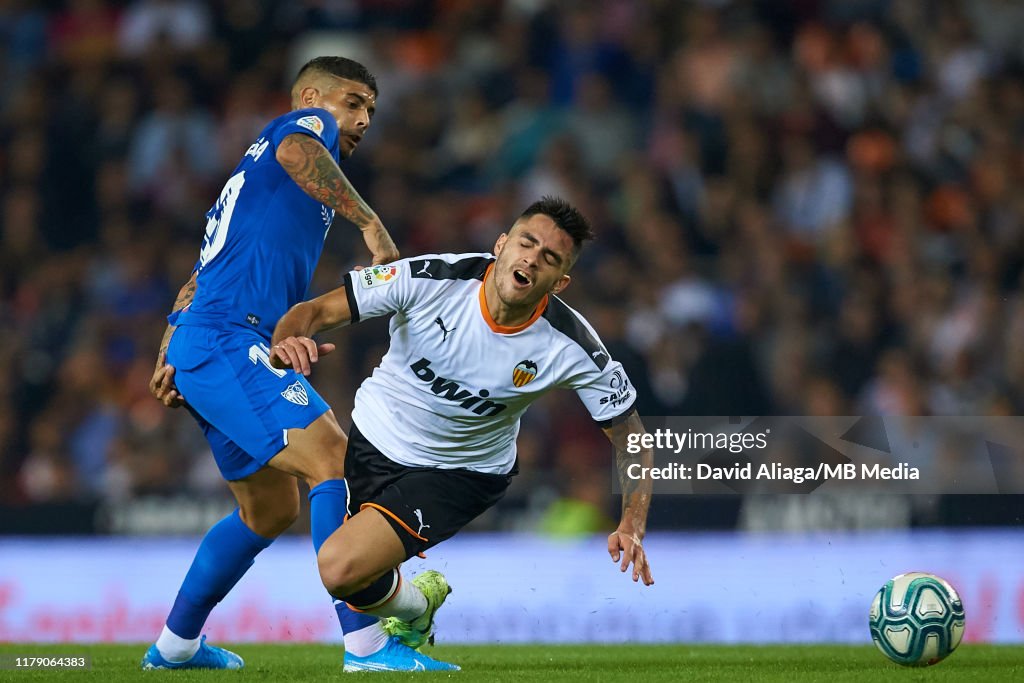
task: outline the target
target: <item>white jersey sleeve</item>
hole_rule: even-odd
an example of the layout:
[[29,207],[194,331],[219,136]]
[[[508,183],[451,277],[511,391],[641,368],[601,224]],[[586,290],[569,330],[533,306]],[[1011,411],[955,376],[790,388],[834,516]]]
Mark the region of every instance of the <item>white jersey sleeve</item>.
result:
[[469,276],[459,271],[461,263],[477,263],[481,257],[493,259],[489,254],[428,254],[346,273],[344,280],[353,323],[394,313],[406,314],[440,295],[442,291],[456,281],[464,280]]
[[621,364],[612,358],[594,330],[582,316],[559,299],[552,297],[547,318],[552,327],[575,342],[572,347],[575,360],[563,385],[575,391],[593,418],[603,427],[611,426],[631,413],[636,399],[636,393]]
[[351,322],[356,323],[362,320],[408,310],[414,300],[409,272],[408,260],[400,260],[390,264],[378,265],[347,273],[344,279],[348,301],[352,316]]

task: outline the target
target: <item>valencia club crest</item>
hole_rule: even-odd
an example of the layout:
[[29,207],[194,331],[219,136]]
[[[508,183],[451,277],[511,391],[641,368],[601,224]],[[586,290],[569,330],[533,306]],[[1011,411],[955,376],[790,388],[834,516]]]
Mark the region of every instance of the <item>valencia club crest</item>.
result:
[[513,384],[518,388],[526,385],[536,377],[538,370],[537,364],[530,360],[523,360],[517,364],[513,371]]

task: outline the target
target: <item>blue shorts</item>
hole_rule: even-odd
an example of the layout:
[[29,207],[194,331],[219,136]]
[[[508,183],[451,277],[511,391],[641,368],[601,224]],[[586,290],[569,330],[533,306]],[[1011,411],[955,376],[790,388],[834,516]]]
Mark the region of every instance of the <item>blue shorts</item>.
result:
[[167,353],[167,362],[175,367],[174,381],[207,438],[222,476],[229,481],[238,480],[256,472],[287,445],[287,429],[306,427],[330,409],[304,376],[290,369],[281,370],[270,367],[266,340],[258,335],[184,324],[174,331]]

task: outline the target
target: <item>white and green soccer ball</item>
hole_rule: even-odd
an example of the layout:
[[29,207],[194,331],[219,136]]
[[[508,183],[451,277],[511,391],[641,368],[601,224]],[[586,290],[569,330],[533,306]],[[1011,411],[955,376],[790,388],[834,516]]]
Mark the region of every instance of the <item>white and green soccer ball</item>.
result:
[[960,597],[951,584],[939,577],[928,573],[913,572],[899,575],[888,581],[875,596],[870,609],[869,624],[871,636],[876,646],[892,661],[905,666],[926,666],[938,663],[954,651],[961,642],[965,626],[965,613]]

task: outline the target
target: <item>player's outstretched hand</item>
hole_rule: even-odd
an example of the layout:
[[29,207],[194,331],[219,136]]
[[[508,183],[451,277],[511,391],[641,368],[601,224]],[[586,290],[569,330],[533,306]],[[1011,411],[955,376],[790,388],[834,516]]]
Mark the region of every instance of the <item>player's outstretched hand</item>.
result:
[[399,258],[399,252],[390,235],[381,222],[377,221],[366,226],[362,231],[364,240],[373,257],[372,265],[391,263]]
[[149,388],[152,395],[167,407],[177,408],[185,404],[184,398],[177,389],[174,380],[175,367],[164,363],[157,365],[149,384]]
[[307,377],[310,373],[312,365],[318,361],[320,356],[324,356],[334,351],[335,345],[330,343],[318,344],[313,340],[307,337],[296,337],[292,336],[281,340],[271,348],[269,356],[272,365],[278,369],[290,367]]
[[625,573],[631,563],[633,567],[632,578],[635,583],[642,578],[645,586],[653,585],[654,581],[648,561],[640,539],[636,534],[620,530],[617,530],[608,536],[608,552],[614,562],[620,562],[620,570]]

